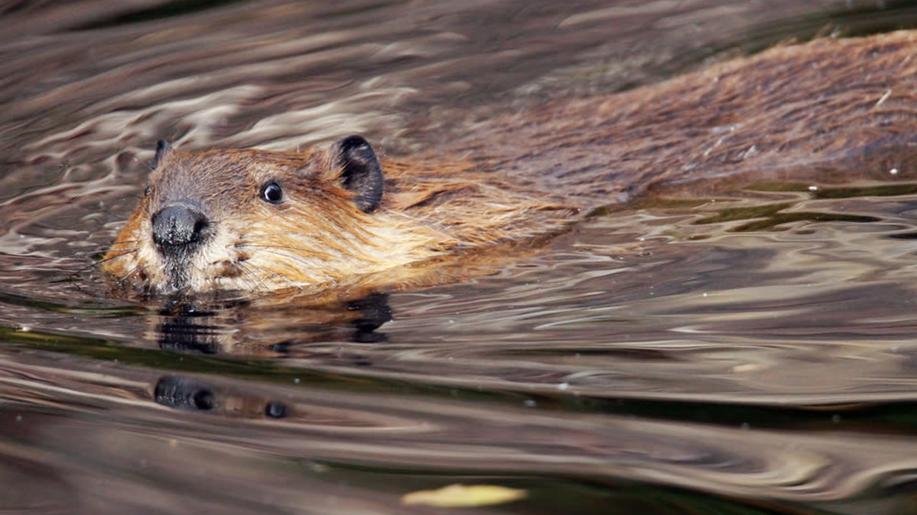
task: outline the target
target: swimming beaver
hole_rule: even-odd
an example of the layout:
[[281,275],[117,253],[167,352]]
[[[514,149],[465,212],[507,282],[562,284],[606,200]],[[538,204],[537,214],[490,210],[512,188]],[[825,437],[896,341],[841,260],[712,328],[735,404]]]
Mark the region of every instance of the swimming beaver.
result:
[[220,290],[267,291],[290,287],[321,290],[332,286],[418,284],[442,281],[428,267],[507,243],[525,242],[556,233],[594,207],[630,199],[641,193],[719,178],[717,184],[750,178],[830,181],[855,178],[905,177],[912,170],[917,152],[917,32],[904,31],[860,39],[824,40],[772,49],[756,56],[725,63],[657,85],[605,97],[552,102],[519,115],[499,117],[478,125],[473,135],[409,160],[380,160],[371,145],[360,136],[349,136],[328,147],[288,153],[257,150],[180,151],[163,142],[158,147],[146,193],[105,257],[102,269],[121,284],[160,293]]

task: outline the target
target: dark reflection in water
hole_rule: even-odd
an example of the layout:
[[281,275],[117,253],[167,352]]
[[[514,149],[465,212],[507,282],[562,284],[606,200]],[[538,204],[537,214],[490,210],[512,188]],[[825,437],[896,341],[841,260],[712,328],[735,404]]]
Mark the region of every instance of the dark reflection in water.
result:
[[475,115],[523,109],[544,99],[626,89],[785,40],[832,32],[860,34],[915,26],[917,10],[912,2],[828,1],[473,2],[460,4],[407,2],[143,1],[8,2],[0,7],[0,298],[0,509],[13,513],[439,513],[436,509],[401,504],[402,494],[457,483],[499,485],[527,490],[526,500],[455,513],[916,513],[917,355],[915,303],[917,184],[763,184],[716,198],[648,198],[641,204],[603,209],[535,255],[465,284],[315,304],[308,299],[126,302],[106,297],[91,267],[135,201],[154,140],[168,136],[189,147],[237,145],[288,148],[364,131],[389,149],[406,150],[437,142],[445,128],[473,133]]
[[154,393],[155,401],[160,404],[177,409],[189,409],[205,411],[213,410],[215,403],[214,394],[208,385],[191,380],[170,376],[164,376],[157,382]]
[[244,393],[223,392],[216,390],[206,383],[183,377],[171,376],[163,376],[157,382],[154,391],[154,399],[157,403],[171,408],[202,411],[215,411],[225,416],[238,413],[244,416],[256,416],[260,414],[269,418],[278,419],[286,417],[288,412],[286,405],[282,402],[268,399],[252,398]]
[[695,224],[708,224],[744,220],[751,220],[732,229],[739,232],[764,230],[776,228],[784,224],[807,221],[812,222],[825,222],[832,221],[839,222],[862,223],[877,222],[881,220],[877,217],[836,213],[814,212],[784,212],[784,210],[792,206],[790,202],[779,204],[767,204],[748,207],[740,207],[721,210],[712,216],[706,217],[696,221]]
[[[271,303],[267,307],[245,301],[215,302],[202,303],[189,300],[169,301],[159,310],[154,332],[160,349],[173,352],[185,352],[209,354],[228,353],[232,354],[267,353],[278,356],[288,354],[297,347],[312,343],[338,339],[363,344],[382,343],[387,340],[386,333],[377,330],[392,319],[392,311],[388,301],[389,294],[376,293],[345,302],[320,304],[291,302],[281,306]],[[260,339],[271,330],[275,330],[271,341]]]

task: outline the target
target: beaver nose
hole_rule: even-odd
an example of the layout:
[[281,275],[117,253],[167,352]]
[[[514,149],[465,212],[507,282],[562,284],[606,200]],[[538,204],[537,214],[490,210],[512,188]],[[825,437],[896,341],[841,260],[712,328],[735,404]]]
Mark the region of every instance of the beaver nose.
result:
[[152,216],[152,225],[153,239],[163,252],[172,252],[202,240],[204,236],[204,232],[210,223],[204,214],[194,209],[184,205],[170,205],[163,208]]

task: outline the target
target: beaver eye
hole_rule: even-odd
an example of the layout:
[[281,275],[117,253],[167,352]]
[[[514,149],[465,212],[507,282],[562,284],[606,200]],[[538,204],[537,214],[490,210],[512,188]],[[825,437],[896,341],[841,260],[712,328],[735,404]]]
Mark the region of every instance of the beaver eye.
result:
[[143,194],[144,194],[145,197],[147,197],[151,194],[152,190],[152,188],[151,186],[147,186],[144,190]]
[[271,181],[264,185],[261,190],[261,199],[269,203],[276,204],[280,203],[283,199],[283,192],[281,187],[278,183]]

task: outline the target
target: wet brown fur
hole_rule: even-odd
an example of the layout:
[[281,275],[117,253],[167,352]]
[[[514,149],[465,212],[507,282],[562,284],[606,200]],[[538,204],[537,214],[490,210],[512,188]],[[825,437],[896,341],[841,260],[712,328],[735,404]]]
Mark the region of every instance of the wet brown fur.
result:
[[500,170],[507,175],[536,178],[543,188],[586,199],[583,203],[592,205],[630,198],[648,191],[682,190],[686,187],[733,186],[746,180],[791,178],[796,180],[843,181],[854,179],[890,179],[889,170],[896,167],[902,174],[913,173],[917,152],[917,31],[902,31],[865,38],[823,39],[800,45],[778,47],[752,57],[727,62],[653,86],[610,96],[552,103],[519,115],[485,122],[476,128],[484,143],[468,147],[477,158],[479,169]]
[[[591,207],[628,200],[647,191],[706,188],[708,184],[735,186],[742,181],[784,179],[831,181],[870,178],[890,179],[889,170],[898,169],[897,179],[913,174],[917,153],[917,32],[906,31],[858,39],[819,40],[803,45],[781,47],[652,86],[605,97],[548,103],[519,115],[498,117],[477,125],[468,137],[407,160],[383,160],[387,186],[381,209],[367,215],[354,206],[351,194],[340,186],[339,170],[329,149],[315,149],[302,153],[280,153],[256,150],[172,151],[151,176],[151,194],[142,200],[105,258],[102,269],[122,283],[158,289],[168,274],[149,241],[151,208],[172,191],[198,195],[222,214],[217,249],[197,260],[188,288],[194,291],[228,289],[264,291],[287,287],[319,289],[354,284],[367,286],[442,283],[444,275],[429,272],[445,262],[465,259],[477,252],[557,233]],[[256,199],[261,183],[278,177],[290,197],[282,206],[270,205]]]

